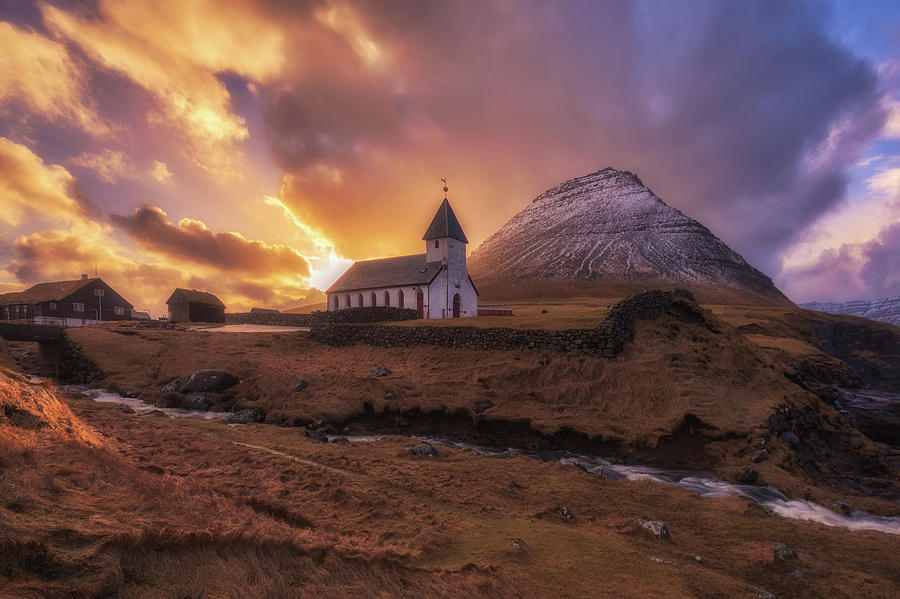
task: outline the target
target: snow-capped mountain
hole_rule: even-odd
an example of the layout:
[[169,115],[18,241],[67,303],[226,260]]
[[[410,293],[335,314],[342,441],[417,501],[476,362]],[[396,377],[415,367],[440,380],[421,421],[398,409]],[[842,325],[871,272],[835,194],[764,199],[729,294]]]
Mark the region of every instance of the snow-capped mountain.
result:
[[565,182],[543,193],[474,251],[469,258],[469,270],[476,282],[486,287],[542,282],[545,286],[564,281],[586,281],[620,287],[639,288],[683,286],[693,290],[720,290],[735,297],[748,297],[755,303],[790,303],[767,276],[754,268],[701,224],[663,202],[631,172],[606,169]]
[[835,314],[844,314],[863,317],[889,323],[900,327],[900,296],[875,300],[866,300],[839,302],[814,302],[801,304],[802,308]]

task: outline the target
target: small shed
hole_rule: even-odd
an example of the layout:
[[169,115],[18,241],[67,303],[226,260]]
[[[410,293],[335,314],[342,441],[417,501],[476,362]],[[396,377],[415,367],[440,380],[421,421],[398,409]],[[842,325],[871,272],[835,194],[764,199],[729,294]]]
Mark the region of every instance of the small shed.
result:
[[166,302],[169,313],[169,322],[225,322],[225,312],[226,306],[214,295],[210,293],[191,289],[176,288]]

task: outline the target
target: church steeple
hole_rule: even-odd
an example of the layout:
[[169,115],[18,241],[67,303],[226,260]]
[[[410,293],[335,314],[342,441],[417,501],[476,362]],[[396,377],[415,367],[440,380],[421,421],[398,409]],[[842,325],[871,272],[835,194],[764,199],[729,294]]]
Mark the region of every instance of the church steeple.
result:
[[433,239],[448,238],[456,239],[468,245],[468,241],[446,197],[442,202],[422,239],[428,241]]

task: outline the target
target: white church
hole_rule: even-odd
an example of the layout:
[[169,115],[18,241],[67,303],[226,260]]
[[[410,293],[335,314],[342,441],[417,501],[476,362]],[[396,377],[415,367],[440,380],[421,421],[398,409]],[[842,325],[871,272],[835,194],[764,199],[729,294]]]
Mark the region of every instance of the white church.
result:
[[466,263],[466,248],[468,241],[448,201],[445,197],[423,237],[426,244],[426,253],[356,262],[326,291],[328,311],[332,311],[354,307],[373,306],[390,306],[416,309],[420,318],[438,319],[449,318],[476,318],[478,293],[468,273]]

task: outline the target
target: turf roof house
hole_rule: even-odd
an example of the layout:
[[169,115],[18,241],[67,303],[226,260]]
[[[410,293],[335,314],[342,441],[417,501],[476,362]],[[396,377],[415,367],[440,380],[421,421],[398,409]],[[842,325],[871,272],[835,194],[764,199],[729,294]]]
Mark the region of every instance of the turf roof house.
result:
[[214,322],[218,323],[225,322],[225,314],[226,306],[214,295],[210,293],[191,289],[176,288],[167,301],[170,322]]
[[389,306],[416,309],[420,318],[438,318],[477,317],[477,292],[466,268],[466,248],[468,241],[447,199],[445,197],[422,239],[426,242],[426,253],[406,256],[356,262],[326,291],[328,311],[332,311],[354,307]]
[[60,281],[37,284],[23,291],[0,295],[0,319],[6,320],[25,319],[32,319],[64,323],[71,326],[99,321],[122,320],[131,320],[133,306],[100,278],[90,278],[85,274],[79,280]]

